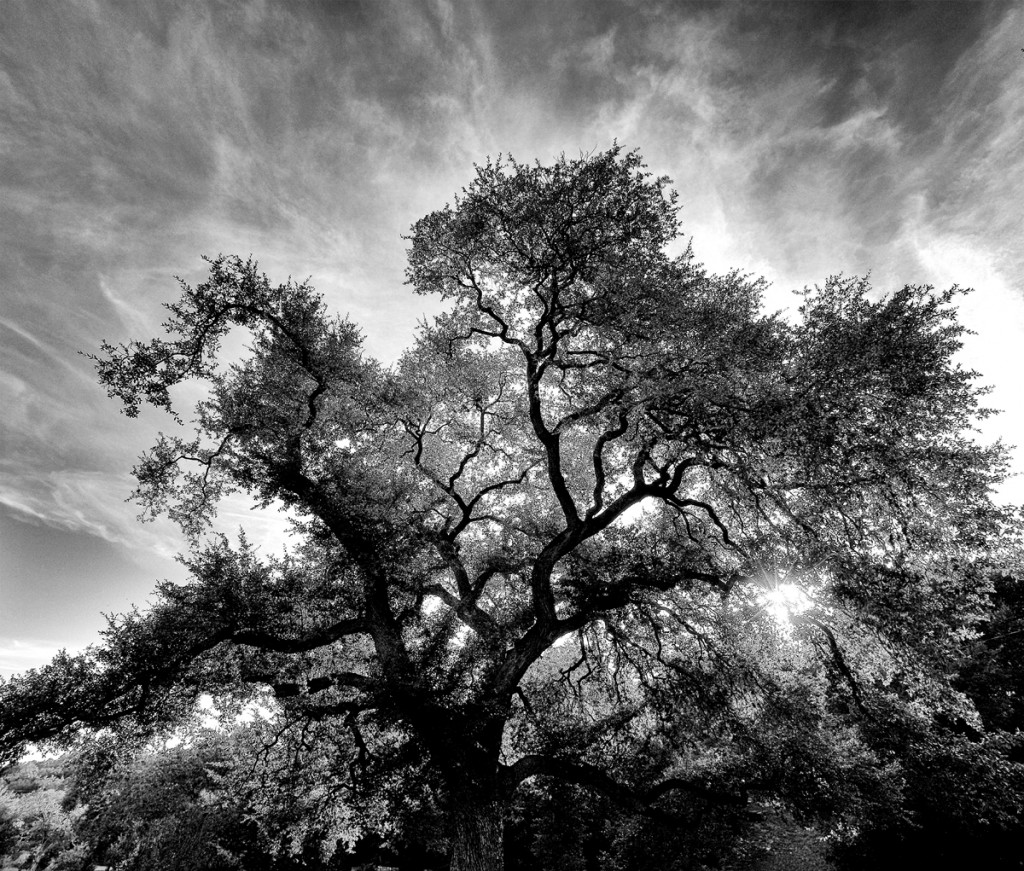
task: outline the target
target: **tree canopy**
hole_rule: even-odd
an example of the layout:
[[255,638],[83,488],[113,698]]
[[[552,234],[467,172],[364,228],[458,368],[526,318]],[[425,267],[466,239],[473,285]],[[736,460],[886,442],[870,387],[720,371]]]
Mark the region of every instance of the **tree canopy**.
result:
[[[182,286],[161,338],[105,347],[96,359],[100,381],[131,417],[147,402],[170,413],[176,424],[136,466],[136,498],[147,516],[167,513],[193,538],[187,586],[162,585],[152,608],[113,619],[101,645],[3,684],[0,746],[11,759],[29,742],[71,743],[83,729],[149,735],[187,718],[204,692],[227,704],[261,700],[264,739],[288,753],[264,754],[303,805],[315,837],[350,844],[364,833],[401,838],[420,820],[434,820],[454,869],[500,869],[502,830],[517,796],[537,784],[561,783],[634,816],[639,832],[672,819],[724,819],[763,797],[782,798],[799,812],[840,821],[899,802],[905,755],[929,736],[984,732],[971,701],[949,679],[986,615],[998,544],[1015,521],[990,498],[1005,469],[1002,448],[978,445],[972,428],[985,413],[975,375],[955,362],[963,331],[953,305],[959,291],[909,285],[880,297],[865,279],[834,277],[805,292],[793,318],[763,311],[763,282],[740,272],[710,274],[682,242],[675,194],[632,153],[613,149],[544,166],[500,160],[484,164],[454,202],[416,222],[409,237],[407,284],[448,302],[396,364],[385,368],[362,353],[357,326],[331,314],[309,283],[271,284],[252,260],[218,256],[203,284]],[[218,501],[236,491],[294,517],[292,545],[280,557],[212,533]],[[184,423],[175,388],[195,380],[207,387],[193,422]],[[220,342],[235,328],[247,329],[251,342],[242,360],[224,360]],[[994,794],[1005,796],[1020,767],[1010,761]]]

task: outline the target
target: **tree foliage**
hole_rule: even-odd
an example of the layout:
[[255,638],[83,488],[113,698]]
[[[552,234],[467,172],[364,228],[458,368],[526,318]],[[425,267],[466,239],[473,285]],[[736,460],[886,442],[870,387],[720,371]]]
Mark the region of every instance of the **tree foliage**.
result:
[[221,788],[225,767],[231,760],[224,740],[202,738],[194,743],[138,755],[126,753],[110,740],[95,740],[78,749],[68,763],[70,786],[64,805],[78,811],[74,832],[86,855],[87,862],[136,871],[209,869],[272,868],[257,848],[254,825],[245,818],[240,803]]
[[[305,832],[333,847],[368,830],[400,841],[429,819],[456,869],[500,868],[502,824],[521,785],[561,782],[603,798],[643,826],[680,814],[719,820],[761,795],[782,796],[801,813],[850,822],[861,809],[897,802],[904,745],[884,737],[891,717],[929,735],[938,718],[979,726],[972,704],[947,680],[988,608],[991,544],[1012,521],[989,497],[1004,471],[1003,451],[972,439],[982,392],[955,360],[963,331],[953,308],[958,291],[909,286],[879,298],[865,280],[836,277],[805,293],[794,319],[763,313],[763,282],[740,273],[712,274],[682,250],[674,194],[632,154],[615,149],[547,166],[489,161],[454,202],[412,226],[407,281],[417,293],[439,295],[448,305],[390,369],[365,357],[355,325],[331,316],[309,283],[273,286],[251,260],[217,257],[207,280],[171,303],[164,338],[105,347],[97,362],[100,380],[132,416],[147,402],[171,413],[181,426],[159,440],[135,469],[143,512],[174,517],[194,539],[188,586],[163,585],[153,608],[113,620],[100,647],[21,676],[3,688],[2,746],[11,754],[29,741],[70,742],[82,728],[157,731],[186,717],[201,693],[269,704],[268,740],[289,748],[288,790],[301,796]],[[219,500],[232,491],[288,509],[295,520],[293,546],[279,558],[208,533]],[[181,422],[174,388],[194,380],[208,387],[191,430]],[[778,588],[802,589],[805,603],[790,628],[767,605]],[[237,327],[252,338],[243,360],[222,360],[221,340]]]
[[0,859],[5,867],[14,862],[22,864],[27,858],[34,868],[51,868],[55,871],[77,869],[81,854],[74,830],[76,815],[63,806],[66,789],[65,768],[59,759],[39,762],[31,761],[8,767],[0,777]]

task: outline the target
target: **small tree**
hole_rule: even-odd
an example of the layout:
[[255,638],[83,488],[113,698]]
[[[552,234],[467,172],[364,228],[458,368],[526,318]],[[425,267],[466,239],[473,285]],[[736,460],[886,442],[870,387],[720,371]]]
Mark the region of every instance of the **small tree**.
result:
[[74,834],[89,868],[96,864],[132,871],[211,871],[240,868],[250,871],[269,871],[275,867],[267,852],[261,849],[255,824],[246,816],[243,802],[224,788],[225,769],[233,762],[231,735],[200,735],[187,745],[142,753],[128,752],[112,740],[93,740],[65,758],[70,784],[64,806],[75,809]]
[[[456,871],[501,868],[503,813],[521,782],[552,777],[598,792],[628,811],[656,816],[677,807],[743,806],[751,789],[784,791],[804,801],[846,763],[870,769],[857,725],[892,701],[970,718],[970,707],[942,681],[948,658],[985,607],[986,580],[978,562],[1005,520],[988,496],[1003,471],[1002,452],[970,440],[980,392],[954,359],[962,332],[951,306],[957,292],[908,286],[879,301],[864,280],[836,278],[805,294],[796,322],[762,312],[762,282],[737,273],[710,275],[687,251],[673,258],[666,251],[679,237],[674,193],[645,171],[639,155],[615,149],[547,166],[488,161],[455,202],[412,226],[407,277],[414,290],[447,300],[448,312],[423,326],[413,347],[389,370],[361,355],[356,326],[331,316],[309,284],[271,285],[252,262],[225,256],[211,261],[210,278],[170,305],[165,338],[103,349],[99,379],[132,417],[148,402],[178,417],[173,388],[194,379],[209,385],[191,435],[163,435],[135,469],[144,512],[169,514],[195,539],[188,586],[163,586],[152,609],[113,620],[102,647],[24,675],[3,687],[2,745],[12,754],[27,741],[67,740],[82,728],[157,729],[183,716],[203,691],[235,699],[269,686],[276,696],[275,741],[290,742],[293,785],[323,810],[321,837],[357,838],[361,825],[387,832],[395,813],[439,815]],[[234,490],[289,509],[296,519],[294,548],[283,558],[260,557],[248,542],[202,541],[219,499]],[[805,591],[793,654],[764,597],[781,585]],[[800,770],[781,758],[797,735],[805,742],[842,734],[844,750]],[[236,326],[252,334],[246,359],[225,365],[219,343]]]

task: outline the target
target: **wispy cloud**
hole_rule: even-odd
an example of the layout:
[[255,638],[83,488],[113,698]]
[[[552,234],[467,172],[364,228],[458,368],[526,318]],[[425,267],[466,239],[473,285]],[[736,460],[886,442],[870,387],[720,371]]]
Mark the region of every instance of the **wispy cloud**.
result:
[[75,532],[82,532],[103,540],[120,545],[136,555],[153,554],[172,561],[186,544],[177,529],[167,522],[158,521],[152,524],[140,524],[136,519],[139,509],[125,504],[125,498],[131,490],[130,481],[126,476],[76,470],[62,470],[21,472],[11,464],[5,463],[0,491],[0,502],[25,520]]
[[8,641],[0,641],[0,677],[8,678],[13,674],[21,673],[30,668],[34,668],[51,659],[61,649],[61,645],[50,641],[12,639]]

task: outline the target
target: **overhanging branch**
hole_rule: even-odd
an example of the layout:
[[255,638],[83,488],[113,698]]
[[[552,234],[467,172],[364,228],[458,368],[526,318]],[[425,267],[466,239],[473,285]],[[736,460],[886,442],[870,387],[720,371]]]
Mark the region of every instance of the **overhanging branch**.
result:
[[550,777],[591,789],[608,797],[624,808],[637,813],[656,813],[654,805],[663,797],[674,791],[683,792],[709,803],[726,806],[744,807],[747,802],[746,796],[716,789],[702,782],[680,778],[669,778],[645,790],[638,790],[622,784],[600,768],[584,763],[578,763],[539,754],[527,754],[509,766],[502,766],[500,770],[501,789],[509,798],[521,782],[536,776]]

